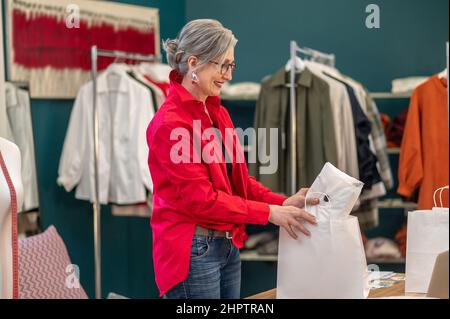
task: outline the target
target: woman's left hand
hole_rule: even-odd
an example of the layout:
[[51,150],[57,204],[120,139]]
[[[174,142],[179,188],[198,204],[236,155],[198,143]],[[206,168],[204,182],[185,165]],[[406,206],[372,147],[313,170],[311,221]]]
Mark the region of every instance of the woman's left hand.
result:
[[[294,206],[299,208],[302,209],[305,207],[305,198],[309,188],[301,188],[297,193],[288,198],[283,202],[283,206]],[[306,202],[309,205],[315,205],[319,204],[319,199],[317,198],[308,198]]]

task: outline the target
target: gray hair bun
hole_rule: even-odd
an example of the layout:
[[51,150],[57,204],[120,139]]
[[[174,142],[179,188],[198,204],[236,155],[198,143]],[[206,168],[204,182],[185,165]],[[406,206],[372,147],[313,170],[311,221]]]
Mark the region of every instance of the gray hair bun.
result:
[[177,39],[168,39],[164,41],[163,42],[163,47],[166,52],[167,60],[169,65],[174,69],[179,69],[179,63],[181,59],[181,57],[184,52],[184,51],[178,49],[179,44],[179,40]]
[[183,75],[187,74],[189,70],[188,61],[189,56],[195,56],[198,60],[198,67],[209,63],[209,61],[222,59],[224,55],[232,47],[236,46],[237,40],[231,31],[223,26],[219,21],[210,19],[199,19],[188,22],[182,29],[176,39],[168,39],[163,42],[163,47],[167,54],[167,61],[172,68],[178,71]]

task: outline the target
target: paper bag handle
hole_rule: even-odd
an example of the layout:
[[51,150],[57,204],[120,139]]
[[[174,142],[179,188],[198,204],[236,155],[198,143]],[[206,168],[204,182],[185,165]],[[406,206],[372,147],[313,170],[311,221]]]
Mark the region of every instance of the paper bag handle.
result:
[[449,189],[449,185],[445,185],[447,186],[441,187],[439,188],[434,191],[433,197],[434,203],[434,207],[438,207],[437,204],[436,199],[436,195],[439,190],[440,205],[439,207],[443,208],[442,193],[444,190]]

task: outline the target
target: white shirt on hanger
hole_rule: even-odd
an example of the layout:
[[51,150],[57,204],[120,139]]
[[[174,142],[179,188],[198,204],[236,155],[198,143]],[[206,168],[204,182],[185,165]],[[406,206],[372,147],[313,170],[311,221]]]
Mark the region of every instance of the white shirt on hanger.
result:
[[[100,203],[134,204],[147,201],[145,188],[151,191],[153,186],[147,164],[148,156],[148,147],[146,141],[146,129],[154,114],[152,97],[148,89],[128,76],[123,65],[113,64],[97,78],[97,103],[99,118],[99,165]],[[58,170],[59,176],[57,182],[70,192],[77,185],[75,196],[79,199],[93,201],[95,188],[93,120],[93,85],[92,81],[82,86],[77,96],[72,112],[66,136]]]
[[18,208],[18,212],[34,210],[39,207],[39,201],[37,180],[33,129],[32,124],[29,93],[16,87],[12,84],[7,82],[5,85],[6,101],[6,106],[9,124],[13,137],[12,141],[19,147],[22,155],[22,170],[21,172],[24,189],[25,197],[23,206]]

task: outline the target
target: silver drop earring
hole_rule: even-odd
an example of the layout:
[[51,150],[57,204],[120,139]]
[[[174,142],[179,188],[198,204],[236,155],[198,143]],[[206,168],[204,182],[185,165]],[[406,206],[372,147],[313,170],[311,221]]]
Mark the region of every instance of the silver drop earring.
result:
[[191,73],[191,78],[193,83],[197,83],[198,81],[198,77],[196,73],[194,72]]

